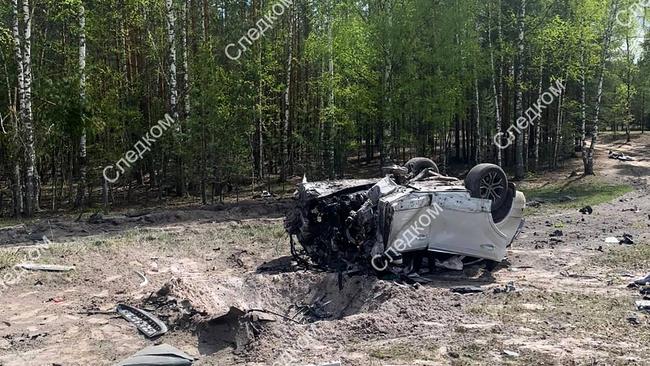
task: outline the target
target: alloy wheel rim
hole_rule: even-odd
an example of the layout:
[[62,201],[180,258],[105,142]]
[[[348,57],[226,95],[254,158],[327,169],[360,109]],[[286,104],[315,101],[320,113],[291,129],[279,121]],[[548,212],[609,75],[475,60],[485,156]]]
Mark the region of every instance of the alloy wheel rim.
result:
[[481,193],[481,197],[484,199],[489,199],[493,201],[496,201],[502,197],[504,189],[503,184],[503,178],[496,172],[490,172],[481,179],[481,183],[480,187]]

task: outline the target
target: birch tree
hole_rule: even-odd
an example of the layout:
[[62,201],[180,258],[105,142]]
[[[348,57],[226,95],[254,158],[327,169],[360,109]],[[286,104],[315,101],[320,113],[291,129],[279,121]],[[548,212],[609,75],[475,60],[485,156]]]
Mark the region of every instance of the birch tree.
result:
[[[495,112],[495,129],[497,133],[500,133],[502,129],[502,120],[500,107],[501,103],[500,88],[497,83],[497,79],[495,63],[495,54],[492,36],[492,8],[491,10],[492,1],[489,1],[487,13],[488,21],[487,31],[488,45],[490,56],[491,77],[493,100]],[[496,150],[497,155],[496,159],[499,166],[503,166],[502,157],[502,149],[498,148]],[[500,7],[496,11],[501,12]]]
[[84,114],[86,103],[86,34],[85,27],[86,23],[85,10],[83,0],[80,0],[78,10],[79,24],[79,95],[81,110],[81,118],[82,130],[79,142],[79,177],[77,197],[77,206],[82,208],[85,204],[86,197],[87,161],[87,133],[84,118]]
[[609,49],[614,30],[614,26],[619,7],[619,0],[612,0],[609,6],[609,12],[602,39],[601,52],[597,91],[597,98],[595,106],[595,113],[590,132],[591,136],[591,140],[587,149],[586,141],[582,141],[582,154],[584,169],[584,175],[595,175],[594,170],[594,153],[598,138],[599,126],[599,122],[602,104],[604,81],[607,61],[609,56]]
[[176,32],[176,18],[173,0],[166,0],[167,33],[168,47],[169,68],[167,77],[169,86],[169,99],[172,116],[176,122],[178,119],[178,97],[177,74]]
[[[524,118],[523,103],[523,87],[525,47],[525,21],[527,0],[521,0],[518,16],[518,40],[517,44],[518,52],[518,57],[516,75],[517,84],[516,87],[516,105],[515,107],[517,119]],[[520,132],[516,140],[516,158],[515,167],[516,171],[515,176],[516,180],[521,180],[525,178],[524,156],[524,133]]]
[[29,0],[23,0],[22,4],[23,18],[23,28],[22,40],[20,32],[19,7],[18,0],[12,0],[14,20],[13,21],[13,34],[15,46],[16,60],[18,67],[18,76],[20,103],[20,120],[22,124],[22,129],[24,133],[24,147],[26,160],[25,203],[25,212],[27,216],[32,216],[38,204],[37,193],[35,190],[35,182],[36,160],[34,132],[32,105],[32,77],[31,54],[31,39],[32,21],[30,9]]

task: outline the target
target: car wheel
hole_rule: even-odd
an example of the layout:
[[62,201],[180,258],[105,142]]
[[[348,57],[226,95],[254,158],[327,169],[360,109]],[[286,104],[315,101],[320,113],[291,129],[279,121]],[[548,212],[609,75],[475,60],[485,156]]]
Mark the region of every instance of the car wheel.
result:
[[419,158],[414,158],[408,161],[405,166],[412,175],[416,176],[426,169],[433,169],[435,173],[439,173],[439,170],[436,164],[430,159],[426,158],[418,157]]
[[506,174],[499,166],[492,164],[479,164],[470,171],[465,180],[465,187],[469,190],[472,197],[491,200],[492,204],[491,211],[497,211],[505,203],[508,195],[508,180]]

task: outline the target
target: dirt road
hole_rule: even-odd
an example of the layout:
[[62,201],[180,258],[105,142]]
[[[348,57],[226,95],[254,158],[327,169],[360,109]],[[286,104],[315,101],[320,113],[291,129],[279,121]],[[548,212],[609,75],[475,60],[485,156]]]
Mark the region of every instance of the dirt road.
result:
[[[650,168],[650,136],[641,136],[625,147],[616,142],[601,146],[598,153],[599,176],[593,182],[632,186],[631,192],[595,207],[593,215],[583,215],[574,207],[544,203],[527,220],[526,228],[509,253],[509,261],[492,273],[479,264],[458,272],[440,272],[431,277],[431,284],[413,285],[366,276],[345,277],[340,284],[337,274],[292,270],[281,218],[287,204],[262,202],[237,207],[150,213],[102,218],[96,223],[74,223],[74,218],[58,220],[50,232],[46,220],[0,230],[0,243],[13,246],[0,250],[2,273],[0,320],[0,364],[5,366],[46,365],[112,365],[148,345],[166,342],[198,358],[194,365],[302,365],[341,361],[343,365],[596,364],[645,365],[650,359],[650,316],[635,310],[634,302],[643,298],[637,290],[626,288],[629,282],[650,272],[650,192],[647,185]],[[172,330],[157,341],[148,340],[121,317],[95,313],[109,310],[119,303],[141,305],[172,279],[188,285],[184,293],[194,306],[232,306],[270,310],[291,318],[308,304],[314,323],[301,325],[280,316],[260,326],[252,343],[237,348],[236,326],[231,322],[192,323],[175,321],[161,308],[151,309],[173,325]],[[522,188],[533,190],[555,185],[559,187],[581,183],[569,173],[580,168],[578,160],[555,173],[526,182]],[[38,262],[76,266],[69,274],[15,271],[8,267],[29,257]],[[628,163],[607,159],[609,148],[625,152],[639,160]],[[449,288],[465,285],[481,286],[485,293],[465,295],[452,293]],[[636,245],[606,244],[605,238],[632,234]]]

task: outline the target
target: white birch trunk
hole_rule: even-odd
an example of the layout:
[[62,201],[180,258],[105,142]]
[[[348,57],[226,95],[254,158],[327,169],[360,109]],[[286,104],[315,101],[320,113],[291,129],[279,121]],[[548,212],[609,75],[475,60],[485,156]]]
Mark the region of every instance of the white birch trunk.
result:
[[603,92],[604,80],[606,63],[609,53],[609,49],[616,17],[619,7],[619,0],[613,0],[603,38],[597,93],[597,98],[595,108],[595,112],[591,134],[591,142],[588,148],[583,149],[583,153],[584,175],[594,175],[594,152],[598,137],[599,127],[599,121],[601,109]]
[[[517,72],[516,101],[516,114],[517,118],[523,117],[523,81],[524,69],[523,65],[524,61],[525,22],[526,8],[526,0],[521,0],[520,8],[518,16],[518,57]],[[516,172],[515,176],[517,180],[525,179],[524,156],[524,135],[522,131],[517,137],[516,144]]]
[[168,80],[170,91],[170,107],[173,119],[178,121],[178,98],[177,75],[177,65],[176,42],[176,16],[174,12],[173,0],[166,0],[167,33],[169,52],[169,71]]
[[184,111],[186,120],[190,116],[191,110],[191,104],[189,68],[187,34],[188,36],[188,28],[190,24],[188,17],[188,12],[189,4],[190,0],[184,0],[182,3],[182,10],[184,22],[182,29],[183,65],[184,83]]
[[19,81],[21,105],[21,109],[20,118],[22,122],[24,133],[24,142],[26,158],[26,172],[25,213],[30,217],[38,206],[38,199],[35,190],[35,167],[36,157],[34,143],[34,134],[31,92],[32,79],[31,68],[31,16],[29,0],[24,0],[22,5],[24,26],[23,37],[24,41],[21,48],[20,40],[19,21],[18,16],[19,12],[17,0],[13,0],[13,4],[14,22],[13,29],[17,61],[19,65]]
[[86,164],[87,158],[87,148],[86,143],[87,137],[84,119],[84,114],[86,102],[86,43],[85,22],[86,24],[85,11],[83,1],[81,1],[79,7],[79,25],[80,29],[79,42],[79,84],[80,102],[82,113],[81,115],[83,127],[79,143],[79,167],[80,173],[78,185],[77,202],[77,207],[82,207],[85,205],[86,195],[86,182],[87,168]]
[[[490,53],[490,58],[492,78],[492,86],[494,99],[495,111],[495,128],[497,133],[500,133],[502,129],[502,123],[500,107],[501,99],[497,82],[497,78],[495,64],[495,60],[494,49],[492,39],[492,19],[491,10],[488,4],[488,42]],[[502,149],[498,148],[496,149],[497,155],[497,163],[499,166],[503,166],[502,155]],[[500,12],[500,9],[497,10]]]

